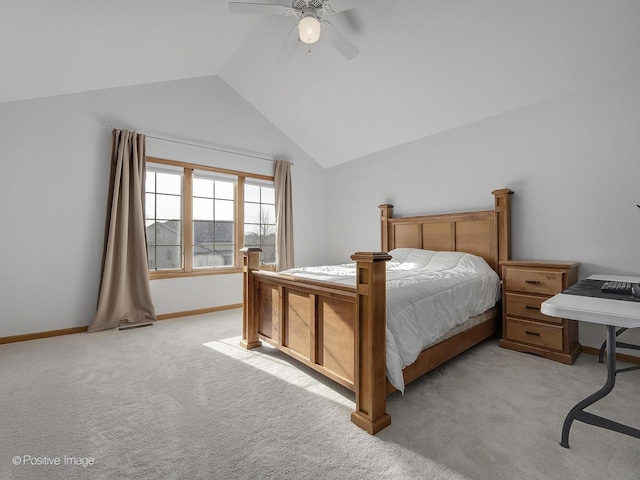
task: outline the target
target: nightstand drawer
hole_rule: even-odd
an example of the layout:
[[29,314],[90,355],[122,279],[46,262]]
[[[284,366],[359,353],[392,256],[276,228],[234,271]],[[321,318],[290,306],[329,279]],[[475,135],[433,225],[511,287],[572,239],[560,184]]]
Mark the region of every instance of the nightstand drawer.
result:
[[510,340],[521,342],[561,351],[563,348],[563,327],[561,326],[546,324],[530,321],[511,318],[507,318],[506,327],[507,328],[506,337]]
[[528,319],[537,320],[559,324],[562,324],[562,319],[545,315],[540,310],[540,304],[544,301],[548,299],[548,297],[510,293],[506,293],[506,314],[509,316],[515,316],[524,317]]
[[509,291],[515,291],[548,295],[554,295],[563,291],[563,276],[562,272],[546,270],[538,270],[510,267],[505,269],[505,289]]

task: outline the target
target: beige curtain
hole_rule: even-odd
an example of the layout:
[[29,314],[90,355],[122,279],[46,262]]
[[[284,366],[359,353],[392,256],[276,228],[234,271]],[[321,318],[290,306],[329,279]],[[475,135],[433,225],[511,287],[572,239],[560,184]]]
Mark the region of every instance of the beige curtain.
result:
[[294,268],[293,224],[292,199],[291,176],[291,163],[286,161],[275,161],[275,170],[274,174],[275,190],[276,226],[276,267],[278,271]]
[[88,331],[93,332],[117,327],[156,320],[155,310],[152,303],[148,275],[148,270],[145,223],[145,136],[134,132],[114,129],[113,135],[109,197],[105,230],[105,248],[103,256],[102,272],[97,311]]

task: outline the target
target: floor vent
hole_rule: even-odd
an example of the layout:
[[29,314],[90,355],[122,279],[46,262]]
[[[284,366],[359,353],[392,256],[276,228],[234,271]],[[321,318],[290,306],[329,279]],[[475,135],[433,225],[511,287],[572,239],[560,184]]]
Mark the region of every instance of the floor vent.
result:
[[147,326],[151,326],[154,324],[152,323],[140,323],[142,324],[138,324],[127,326],[119,327],[119,331],[127,330],[145,327]]

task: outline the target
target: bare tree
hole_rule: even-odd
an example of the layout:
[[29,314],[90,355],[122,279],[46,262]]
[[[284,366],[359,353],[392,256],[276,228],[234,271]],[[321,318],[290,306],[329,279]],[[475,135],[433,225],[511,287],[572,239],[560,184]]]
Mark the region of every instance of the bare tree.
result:
[[270,212],[266,209],[261,209],[259,222],[260,228],[260,237],[263,242],[272,235],[275,235],[275,219],[272,219]]
[[258,228],[249,233],[245,234],[245,246],[257,246],[262,247],[263,251],[261,258],[264,263],[275,263],[275,234],[276,232],[275,221],[268,209],[262,209],[255,219],[247,224]]

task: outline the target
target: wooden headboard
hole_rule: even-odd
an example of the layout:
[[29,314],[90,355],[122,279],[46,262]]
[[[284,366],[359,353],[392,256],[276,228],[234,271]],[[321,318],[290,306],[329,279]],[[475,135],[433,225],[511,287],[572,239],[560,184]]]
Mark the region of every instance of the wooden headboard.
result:
[[393,205],[387,204],[380,205],[381,213],[381,248],[384,252],[403,247],[445,251],[458,251],[470,253],[483,257],[492,268],[500,275],[499,261],[511,259],[511,196],[514,192],[506,188],[492,191],[495,198],[495,208],[492,210],[393,218]]

